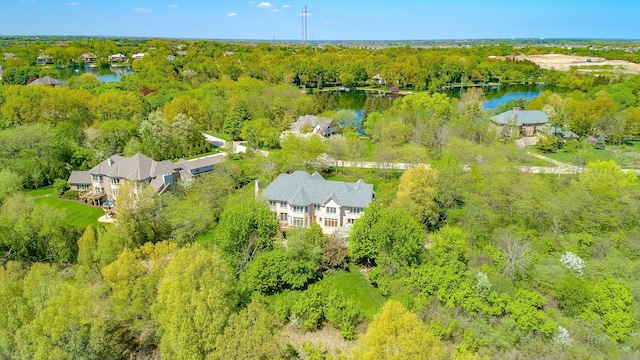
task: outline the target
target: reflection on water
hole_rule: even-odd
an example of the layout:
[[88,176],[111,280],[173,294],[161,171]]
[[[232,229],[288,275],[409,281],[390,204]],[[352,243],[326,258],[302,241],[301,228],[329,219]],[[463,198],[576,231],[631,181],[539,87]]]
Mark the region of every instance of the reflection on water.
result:
[[[494,87],[484,87],[483,89],[486,100],[483,104],[484,109],[492,109],[511,100],[516,100],[522,98],[525,100],[530,100],[538,96],[542,91],[547,90],[555,91],[552,87],[548,87],[537,85],[508,85],[510,86]],[[444,92],[450,97],[460,98],[461,93],[461,89],[457,88]]]
[[[530,100],[538,96],[542,91],[547,90],[555,91],[554,87],[535,85],[511,85],[499,87],[482,87],[486,100],[483,104],[484,109],[492,109],[511,100],[523,98],[525,100]],[[336,91],[332,92],[336,97],[336,102],[338,110],[354,110],[358,116],[360,120],[363,115],[363,110],[367,97],[372,96],[398,96],[396,95],[380,95],[378,91],[356,90],[346,91]],[[458,88],[442,92],[453,98],[460,98],[461,90]]]
[[123,66],[115,67],[104,66],[95,68],[85,67],[78,67],[56,68],[60,80],[67,80],[74,76],[79,76],[85,73],[90,73],[94,75],[102,82],[119,82],[123,75],[131,74],[134,72],[131,67],[127,67]]

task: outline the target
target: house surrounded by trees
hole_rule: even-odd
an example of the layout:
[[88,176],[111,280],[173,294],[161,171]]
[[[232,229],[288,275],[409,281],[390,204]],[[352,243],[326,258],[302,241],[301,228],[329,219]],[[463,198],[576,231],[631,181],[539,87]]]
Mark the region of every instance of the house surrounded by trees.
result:
[[513,132],[517,131],[517,134],[524,136],[533,136],[537,135],[539,128],[547,123],[549,117],[545,113],[539,110],[522,110],[519,108],[515,108],[492,117],[490,120],[500,134],[504,135],[508,135]]
[[[295,171],[290,174],[281,174],[261,192],[266,199],[270,209],[279,221],[282,228],[286,229],[292,227],[308,227],[314,222],[320,225],[324,233],[331,234],[339,227],[351,225],[364,214],[364,210],[375,197],[372,184],[367,184],[361,179],[354,183],[326,180],[318,173],[309,174],[303,171]],[[259,180],[256,184],[259,193]]]
[[143,183],[149,184],[154,190],[161,193],[181,179],[187,179],[214,170],[214,165],[224,160],[222,155],[209,156],[191,160],[180,159],[177,163],[169,160],[157,161],[142,154],[138,153],[131,157],[116,155],[111,156],[88,171],[72,171],[68,180],[71,190],[81,190],[80,198],[100,205],[107,201],[112,203],[117,197],[120,189],[124,182],[130,182],[134,192],[139,190]]

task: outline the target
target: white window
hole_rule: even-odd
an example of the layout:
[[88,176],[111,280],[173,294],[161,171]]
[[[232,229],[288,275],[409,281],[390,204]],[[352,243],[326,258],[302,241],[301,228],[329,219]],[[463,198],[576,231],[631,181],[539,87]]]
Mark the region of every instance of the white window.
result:
[[276,201],[269,201],[269,206],[271,207],[275,207],[276,205]]
[[319,211],[321,206],[318,204],[314,204],[314,209],[315,211]]
[[287,213],[280,213],[280,220],[283,221],[287,221]]
[[113,184],[118,184],[120,182],[118,178],[110,178],[110,182]]
[[304,219],[299,217],[293,217],[292,220],[292,225],[295,226],[304,226]]
[[98,187],[95,187],[95,192],[98,193],[102,192],[102,188]]
[[98,175],[92,175],[93,181],[102,181],[102,176]]
[[355,223],[355,219],[349,219],[351,218],[347,219],[347,224],[353,225]]
[[306,212],[306,207],[300,206],[292,206],[293,213],[294,212],[298,213],[302,213]]
[[76,187],[80,190],[86,190],[88,189],[88,185],[86,184],[80,184]]
[[324,223],[325,227],[338,227],[338,219],[335,219],[325,218]]
[[359,214],[363,212],[363,208],[357,207],[352,207],[351,209],[350,207],[350,212],[354,214]]
[[287,206],[287,203],[283,201],[280,202],[280,207],[284,208],[285,207]]
[[120,189],[112,189],[112,195],[113,197],[117,197],[119,191],[118,190]]
[[333,214],[337,213],[336,212],[336,207],[326,207],[326,213]]

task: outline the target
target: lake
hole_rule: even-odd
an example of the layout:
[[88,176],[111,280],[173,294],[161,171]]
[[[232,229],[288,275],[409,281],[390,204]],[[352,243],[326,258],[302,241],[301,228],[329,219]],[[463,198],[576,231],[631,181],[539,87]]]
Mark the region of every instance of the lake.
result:
[[[539,85],[511,85],[500,87],[483,87],[486,99],[483,103],[484,110],[492,109],[511,100],[522,98],[526,100],[530,100],[536,97],[543,91],[547,89],[554,91],[553,87],[547,87]],[[362,118],[364,105],[368,96],[380,96],[377,91],[359,90],[353,90],[349,91],[335,91],[338,110],[354,110],[359,118]],[[443,92],[450,97],[460,98],[460,88]],[[391,95],[381,95],[385,97]]]
[[61,68],[56,69],[60,80],[67,80],[74,76],[79,76],[85,73],[90,73],[94,75],[102,82],[117,82],[125,75],[134,73],[131,67],[115,67],[111,68],[107,66],[105,67],[89,68],[81,67],[73,68],[75,67]]

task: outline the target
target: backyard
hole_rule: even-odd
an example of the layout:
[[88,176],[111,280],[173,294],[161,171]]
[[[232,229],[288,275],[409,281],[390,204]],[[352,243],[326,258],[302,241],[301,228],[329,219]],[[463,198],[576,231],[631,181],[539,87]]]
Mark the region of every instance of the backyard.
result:
[[98,218],[104,214],[102,208],[91,206],[78,202],[70,200],[62,200],[58,199],[53,188],[51,187],[47,187],[34,190],[25,191],[25,194],[33,198],[36,204],[45,204],[57,209],[64,209],[65,211],[67,220],[69,224],[80,228],[84,228],[88,225],[99,226],[102,224],[98,222]]

